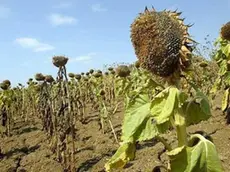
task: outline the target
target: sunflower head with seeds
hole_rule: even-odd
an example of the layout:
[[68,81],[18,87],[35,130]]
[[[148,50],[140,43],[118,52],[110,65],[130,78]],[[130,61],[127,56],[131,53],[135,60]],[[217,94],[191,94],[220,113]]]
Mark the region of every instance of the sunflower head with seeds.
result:
[[163,77],[167,77],[171,75],[176,71],[185,70],[190,64],[190,59],[191,53],[193,46],[194,41],[190,37],[188,31],[189,25],[185,25],[183,21],[180,17],[181,13],[176,11],[166,11],[166,10],[158,12],[153,8],[150,10],[146,7],[145,11],[138,16],[131,25],[131,40],[137,57],[140,63],[141,67],[150,71],[154,74]]
[[0,82],[0,87],[2,90],[6,90],[10,88],[11,84],[12,83],[8,80],[4,80],[1,84]]
[[220,35],[221,33],[221,38],[225,39],[229,41],[230,41],[230,22],[228,22],[221,27],[221,30]]

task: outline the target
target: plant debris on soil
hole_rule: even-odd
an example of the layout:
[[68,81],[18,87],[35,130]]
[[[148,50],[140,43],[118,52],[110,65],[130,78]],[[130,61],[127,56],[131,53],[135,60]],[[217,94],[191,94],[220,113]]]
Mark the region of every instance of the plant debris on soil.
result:
[[[62,165],[55,160],[55,156],[50,149],[48,136],[42,131],[40,121],[36,119],[32,119],[28,122],[20,121],[21,120],[16,121],[13,131],[13,135],[10,137],[1,138],[0,147],[0,171],[3,172],[61,172],[65,171]],[[104,135],[99,129],[97,112],[89,112],[86,119],[86,124],[82,124],[79,122],[77,130],[76,149],[76,156],[75,165],[78,172],[104,172],[104,165],[107,161],[115,152],[119,146],[115,141],[111,130],[108,130]],[[213,103],[216,104],[216,108],[212,110],[212,116],[208,121],[204,121],[196,125],[193,125],[188,128],[189,135],[196,132],[202,131],[211,136],[216,147],[223,166],[226,172],[230,171],[230,153],[229,149],[230,145],[230,126],[226,125],[226,121],[225,116],[218,106],[222,95],[218,95]],[[155,166],[163,164],[167,166],[167,157],[165,154],[164,146],[160,143],[153,139],[145,142],[139,142],[137,145],[137,150],[135,159],[129,163],[122,171],[127,172],[139,172],[152,171]],[[123,117],[123,108],[121,105],[113,119],[114,127],[116,132],[120,137]],[[169,140],[176,140],[176,134],[172,131],[164,135]]]

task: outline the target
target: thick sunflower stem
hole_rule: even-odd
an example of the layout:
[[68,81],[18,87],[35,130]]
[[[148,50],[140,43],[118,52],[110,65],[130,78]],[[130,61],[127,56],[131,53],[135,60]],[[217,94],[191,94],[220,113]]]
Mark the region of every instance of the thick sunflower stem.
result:
[[[178,140],[178,147],[182,146],[186,146],[188,142],[187,137],[186,124],[186,120],[185,115],[183,111],[183,109],[179,108],[175,113],[174,117],[175,119],[175,123],[176,129]],[[175,72],[174,74],[167,79],[168,86],[175,86],[179,91],[180,89],[180,77],[179,72]]]
[[182,109],[179,109],[177,113],[175,115],[175,122],[177,135],[178,141],[178,147],[185,146],[186,146],[188,142],[187,137],[186,124],[186,120],[184,115]]

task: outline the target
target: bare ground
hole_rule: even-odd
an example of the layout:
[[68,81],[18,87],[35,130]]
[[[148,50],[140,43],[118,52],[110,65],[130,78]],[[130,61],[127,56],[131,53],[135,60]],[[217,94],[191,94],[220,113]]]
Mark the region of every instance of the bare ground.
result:
[[[28,122],[28,123],[17,121],[13,131],[13,136],[6,138],[1,138],[0,146],[1,150],[0,155],[0,172],[60,172],[64,171],[63,166],[55,160],[54,156],[50,150],[49,145],[49,140],[45,133],[41,131],[41,127],[38,121],[33,124]],[[107,134],[102,134],[102,131],[99,131],[98,118],[98,114],[95,112],[90,112],[87,117],[87,124],[83,125],[79,123],[77,132],[78,136],[76,143],[76,163],[77,172],[104,172],[104,165],[109,158],[114,154],[119,145],[115,141],[112,132],[108,129]],[[214,115],[207,121],[201,122],[200,124],[191,126],[188,128],[188,132],[191,133],[201,130],[211,135],[215,144],[224,168],[226,172],[230,171],[230,150],[229,152],[230,144],[230,126],[225,124],[225,117],[219,108],[215,108],[212,113]],[[160,154],[164,149],[163,145],[154,140],[150,140],[139,144],[137,147],[136,158],[128,164],[123,171],[128,172],[142,172],[151,171],[155,166],[163,163],[166,164],[167,160],[165,153]],[[121,132],[121,123],[123,118],[122,107],[120,107],[119,110],[114,117],[113,122],[115,129],[118,134]],[[176,140],[176,136],[174,132],[171,132],[165,135],[168,140]],[[220,102],[219,98],[216,99]]]

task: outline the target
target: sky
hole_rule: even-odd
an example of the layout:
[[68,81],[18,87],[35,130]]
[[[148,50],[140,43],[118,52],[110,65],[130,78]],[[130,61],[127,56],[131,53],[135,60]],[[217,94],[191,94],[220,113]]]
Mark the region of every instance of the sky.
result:
[[153,6],[158,12],[165,9],[181,11],[186,24],[194,24],[189,31],[190,34],[197,42],[204,43],[205,36],[209,34],[211,39],[215,39],[219,34],[219,30],[222,25],[230,20],[230,0],[195,0],[191,1],[179,0],[99,0],[41,0],[37,1],[33,0],[0,0],[0,81],[7,79],[11,80],[14,85],[18,83],[24,83],[37,73],[57,75],[57,68],[52,65],[52,57],[55,55],[63,55],[68,57],[67,72],[72,72],[76,73],[85,72],[92,68],[95,69],[103,69],[103,65],[109,65],[115,63],[131,63],[137,60],[130,39],[130,25],[140,12],[143,12],[146,6],[150,8]]

